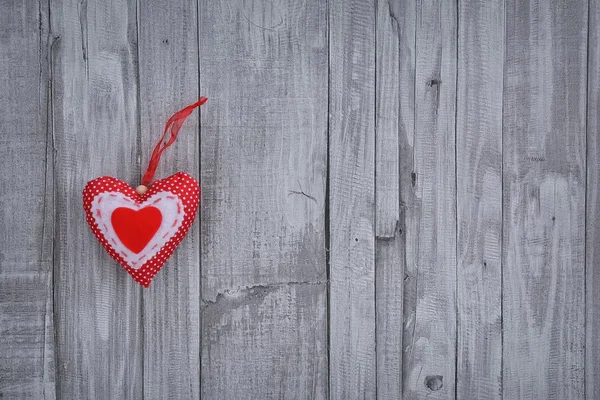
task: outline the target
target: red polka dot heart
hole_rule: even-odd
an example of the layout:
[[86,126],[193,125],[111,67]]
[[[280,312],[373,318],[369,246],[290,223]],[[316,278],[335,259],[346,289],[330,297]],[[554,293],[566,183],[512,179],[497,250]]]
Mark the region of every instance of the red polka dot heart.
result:
[[145,194],[140,195],[130,186],[121,180],[110,177],[101,177],[88,182],[83,192],[83,202],[88,224],[96,237],[112,258],[119,262],[138,283],[145,287],[149,286],[152,278],[163,266],[187,233],[196,215],[199,203],[200,188],[196,180],[185,172],[180,172],[170,177],[155,181]]
[[[148,188],[157,168],[162,152],[174,142],[184,121],[194,109],[207,101],[204,97],[197,102],[174,114],[168,121],[161,139],[154,149],[148,168],[142,180],[142,185],[135,189],[119,179],[107,176],[100,177],[88,182],[83,191],[83,204],[88,223],[93,233],[112,258],[119,262],[128,273],[142,286],[149,287],[152,279],[163,266],[186,235],[196,215],[199,203],[200,189],[198,182],[191,176],[183,172],[156,181]],[[169,130],[171,136],[166,141]]]

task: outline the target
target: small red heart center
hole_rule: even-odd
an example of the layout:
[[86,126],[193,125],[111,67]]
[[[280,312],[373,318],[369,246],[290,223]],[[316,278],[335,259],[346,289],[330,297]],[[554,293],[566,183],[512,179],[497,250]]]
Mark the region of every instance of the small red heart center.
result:
[[162,220],[162,215],[160,210],[155,207],[149,206],[138,210],[122,207],[116,208],[111,215],[111,223],[116,234],[125,247],[137,254],[142,251],[154,236],[160,227]]

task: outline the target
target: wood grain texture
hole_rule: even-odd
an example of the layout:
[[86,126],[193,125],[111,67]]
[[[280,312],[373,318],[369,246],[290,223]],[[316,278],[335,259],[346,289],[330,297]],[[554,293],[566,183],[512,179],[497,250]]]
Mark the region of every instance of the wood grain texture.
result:
[[598,114],[600,107],[600,0],[590,0],[589,7],[588,49],[587,122],[587,191],[586,214],[586,279],[585,283],[586,295],[586,356],[585,369],[586,399],[593,399],[600,398],[600,343],[597,338],[600,331],[600,118]]
[[376,78],[376,128],[375,181],[376,217],[375,223],[376,317],[377,395],[377,399],[398,399],[402,392],[403,324],[403,295],[405,262],[404,245],[404,209],[401,205],[401,183],[403,175],[410,177],[410,169],[401,168],[401,138],[414,137],[414,86],[416,2],[406,2],[394,0],[377,1],[376,42],[377,65]]
[[504,178],[503,303],[504,336],[503,341],[504,381],[503,385],[504,399],[580,399],[584,397],[585,296],[584,291],[585,174],[587,2],[556,1],[546,2],[509,0],[506,4],[506,59],[504,93],[503,173]]
[[112,175],[134,185],[139,181],[140,169],[136,161],[138,149],[136,58],[136,2],[66,1],[51,2],[52,29],[54,34],[60,36],[53,63],[54,76],[53,107],[56,152],[56,261],[54,286],[57,351],[57,397],[61,399],[142,399],[142,385],[141,288],[100,246],[85,222],[81,193],[87,181],[102,175]]
[[329,150],[330,298],[330,398],[334,400],[349,399],[374,399],[376,394],[375,319],[375,141],[375,3],[355,0],[331,0],[329,4],[330,47],[329,112]]
[[277,0],[272,2],[254,1],[205,1],[199,2],[201,92],[210,99],[202,111],[201,175],[202,179],[201,223],[202,297],[202,399],[224,399],[245,397],[250,392],[254,398],[327,398],[327,336],[325,226],[325,201],[327,130],[327,26],[325,1]]
[[[203,354],[202,397],[208,399],[246,399],[326,399],[327,352],[326,333],[326,313],[314,310],[325,310],[327,301],[326,287],[322,284],[292,283],[288,284],[257,286],[221,294],[204,308],[202,331]],[[210,366],[208,371],[205,365]]]
[[[335,399],[600,399],[600,249],[600,0],[412,0],[218,0],[214,1],[56,0],[41,2],[0,0],[0,271],[0,399]],[[80,192],[89,179],[110,174],[136,186],[168,116],[204,94],[210,101],[186,121],[177,141],[163,156],[156,178],[182,170],[201,178],[202,200],[198,221],[149,289],[142,289],[99,245],[85,223]]]
[[48,83],[49,75],[47,59],[49,48],[49,24],[47,3],[28,2],[0,2],[0,119],[0,205],[0,317],[0,399],[55,399],[52,292],[53,262],[52,242],[54,205],[53,201],[52,140],[48,127]]
[[[199,221],[195,221],[184,240],[148,289],[143,291],[144,373],[144,396],[148,399],[198,399],[200,395],[200,251]],[[141,152],[142,168],[146,168],[153,148],[162,133],[167,119],[175,112],[198,99],[198,64],[197,9],[196,2],[178,1],[139,2],[139,65],[141,128]],[[176,142],[163,154],[156,178],[166,177],[179,171],[184,171],[199,179],[200,152],[199,111],[197,110],[185,122]]]
[[504,0],[469,0],[459,2],[457,105],[457,243],[458,247],[457,292],[458,321],[457,332],[457,399],[502,399],[502,324],[501,301],[502,274],[501,265],[502,233],[502,101],[504,54]]
[[456,222],[455,151],[456,58],[457,54],[457,17],[456,2],[442,0],[433,2],[417,2],[415,93],[415,124],[413,150],[412,195],[416,197],[406,215],[407,255],[406,267],[408,275],[415,278],[408,293],[416,298],[406,304],[408,315],[406,330],[410,332],[409,338],[405,338],[408,354],[404,369],[404,384],[406,398],[454,399],[455,392],[456,290]]
[[[419,218],[418,212],[421,202],[415,193],[416,179],[415,167],[416,121],[415,109],[416,75],[416,45],[417,1],[412,2],[402,2],[402,4],[412,4],[412,12],[408,7],[405,12],[414,14],[411,30],[407,31],[407,37],[400,51],[401,72],[400,77],[402,84],[400,88],[400,119],[399,150],[400,172],[399,180],[401,227],[403,231],[404,253],[401,260],[404,265],[403,317],[402,358],[402,371],[401,394],[406,387],[407,373],[412,362],[412,349],[414,345],[413,339],[415,324],[418,282],[419,275],[416,267],[416,249]],[[408,14],[403,26],[408,30],[410,16]],[[406,396],[401,398],[410,398]]]

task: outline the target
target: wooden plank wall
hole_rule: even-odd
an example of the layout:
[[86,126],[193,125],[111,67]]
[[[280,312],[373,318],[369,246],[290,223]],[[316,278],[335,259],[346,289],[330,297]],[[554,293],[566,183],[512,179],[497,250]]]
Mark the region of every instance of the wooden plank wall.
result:
[[329,107],[329,235],[330,300],[329,323],[330,345],[330,395],[332,399],[356,398],[371,399],[376,397],[375,316],[375,255],[374,251],[375,215],[375,126],[375,3],[358,0],[332,0],[329,5],[330,46]]
[[134,1],[104,2],[68,1],[51,1],[51,33],[60,37],[52,60],[53,70],[52,114],[55,146],[55,192],[56,196],[54,286],[56,333],[56,381],[57,399],[126,398],[137,399],[143,397],[143,350],[142,289],[127,275],[115,268],[106,253],[93,239],[85,222],[81,192],[88,180],[105,175],[118,177],[133,185],[138,185],[140,173],[138,154],[139,133],[137,59],[136,6]]
[[[184,0],[144,2],[132,0],[60,0],[19,2],[0,0],[0,218],[0,399],[595,399],[600,398],[600,288],[600,193],[600,4],[598,0],[377,0]],[[201,179],[202,197],[197,223],[149,289],[142,289],[98,245],[85,223],[80,193],[88,179],[110,174],[136,186],[167,117],[202,94],[210,101],[187,120],[175,145],[165,153],[156,177],[183,170]]]
[[406,196],[411,185],[410,174],[404,173],[412,170],[412,158],[406,157],[414,135],[414,87],[416,2],[378,1],[376,20],[376,104],[375,127],[376,131],[375,200],[375,261],[376,361],[377,399],[397,399],[402,390],[403,342],[403,309],[404,283],[404,275],[406,270],[405,243],[406,228],[405,217],[410,196]]
[[408,275],[415,279],[407,283],[412,287],[408,293],[411,299],[405,303],[405,313],[409,315],[406,323],[411,335],[405,339],[405,350],[408,354],[404,367],[404,390],[407,398],[421,398],[427,395],[433,399],[449,399],[455,397],[456,311],[456,171],[455,159],[456,131],[455,117],[456,113],[457,8],[455,2],[448,0],[433,1],[417,1],[415,50],[414,113],[414,135],[409,156],[413,159],[412,171],[402,171],[411,174],[410,192],[412,205],[406,210],[406,264]]
[[54,185],[52,132],[50,128],[48,56],[53,42],[49,32],[49,12],[47,4],[27,4],[16,2],[0,2],[0,111],[0,205],[0,317],[0,396],[5,399],[55,398],[53,310],[53,236],[55,220],[53,190]]
[[[167,278],[158,281],[142,293],[143,337],[143,395],[148,399],[165,397],[166,392],[171,398],[198,399],[200,395],[200,355],[200,263],[200,224],[194,224],[174,255],[169,268],[162,271]],[[138,32],[140,136],[140,151],[141,167],[146,168],[151,153],[168,118],[180,107],[199,97],[197,22],[197,5],[192,1],[139,2],[137,26]],[[187,134],[182,134],[177,141],[178,145],[163,154],[159,172],[164,177],[184,170],[197,177],[199,173],[200,162],[198,157],[200,140],[198,133],[199,118],[193,115],[187,119],[183,128]],[[175,19],[177,23],[164,23]]]
[[201,171],[202,193],[201,213],[202,319],[202,350],[201,393],[203,399],[272,398],[304,398],[325,399],[327,395],[327,277],[325,245],[325,195],[327,148],[327,17],[325,1],[277,0],[272,2],[254,1],[204,0],[199,2],[200,90],[210,100],[202,111]]
[[600,0],[592,0],[589,5],[588,50],[587,103],[587,146],[586,159],[587,163],[586,210],[586,268],[585,284],[586,290],[586,315],[585,388],[586,398],[600,398],[600,380],[597,379],[600,374],[600,343],[597,339],[597,334],[600,330],[600,180],[600,117],[597,111],[600,109]]
[[585,219],[586,197],[586,112],[588,2],[534,2],[509,0],[506,4],[506,56],[504,85],[503,140],[503,298],[503,392],[505,398],[579,399],[585,395]]
[[505,6],[503,0],[460,1],[459,6],[457,105],[457,147],[456,151],[457,207],[457,378],[457,398],[502,399],[502,215],[502,104],[503,83]]

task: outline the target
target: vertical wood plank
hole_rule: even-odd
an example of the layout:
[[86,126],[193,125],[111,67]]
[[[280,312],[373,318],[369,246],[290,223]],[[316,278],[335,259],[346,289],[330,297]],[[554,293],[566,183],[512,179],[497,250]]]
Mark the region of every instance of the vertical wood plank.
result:
[[587,118],[587,174],[586,239],[586,360],[585,368],[586,399],[600,399],[600,344],[598,340],[598,332],[600,332],[600,118],[598,114],[600,107],[600,2],[596,0],[589,1],[588,55]]
[[49,36],[48,5],[44,2],[0,2],[0,133],[0,188],[0,233],[0,399],[55,399],[52,309],[53,256],[52,239],[54,224],[52,141],[48,127],[48,68]]
[[417,1],[415,95],[415,126],[412,157],[414,165],[411,174],[411,192],[414,197],[406,217],[406,262],[407,274],[412,278],[406,294],[412,298],[405,303],[406,319],[404,383],[406,398],[454,399],[455,392],[456,292],[456,198],[455,175],[455,124],[457,33],[457,2],[446,0],[430,2]]
[[329,108],[329,147],[330,289],[330,399],[374,399],[376,394],[375,319],[375,225],[375,41],[375,24],[376,10],[374,1],[342,0],[330,0],[329,5],[330,47]]
[[327,399],[327,393],[326,290],[323,283],[289,283],[285,284],[256,285],[251,287],[232,290],[219,295],[202,310],[202,399],[243,399],[247,398],[268,399]]
[[327,395],[327,341],[325,212],[327,87],[327,26],[325,1],[281,0],[266,2],[258,0],[214,1],[202,0],[199,7],[201,92],[210,99],[202,111],[201,171],[202,179],[201,224],[202,296],[202,399],[212,399],[257,398],[291,398],[324,399]]
[[559,0],[545,2],[508,0],[506,21],[506,59],[504,93],[503,173],[504,179],[503,302],[503,321],[504,399],[580,399],[584,397],[584,335],[585,305],[584,290],[585,174],[586,86],[587,2]]
[[55,281],[57,357],[57,397],[62,399],[113,398],[142,399],[142,363],[140,303],[141,288],[101,247],[86,224],[82,204],[81,192],[87,181],[102,175],[114,176],[136,185],[140,174],[137,158],[138,148],[136,62],[136,14],[135,1],[90,1],[67,0],[51,2],[52,29],[61,38],[56,50],[54,69],[53,113],[56,150],[56,272]]
[[[198,399],[200,395],[200,249],[199,222],[196,221],[175,253],[158,275],[148,290],[143,290],[144,352],[144,397],[150,399],[166,398],[181,399]],[[146,168],[152,150],[163,130],[165,123],[170,116],[181,108],[198,100],[198,88],[197,2],[179,1],[140,2],[139,14],[139,54],[141,133],[141,167]],[[163,154],[157,174],[157,179],[168,176],[179,171],[184,171],[199,179],[199,114],[193,114],[185,122],[175,144]]]
[[376,210],[375,230],[376,308],[377,400],[398,399],[402,392],[402,374],[403,294],[405,261],[404,244],[404,205],[401,200],[401,192],[412,171],[400,156],[403,149],[402,141],[414,137],[414,89],[416,1],[381,0],[377,2],[376,39],[377,43],[376,98],[375,188]]
[[[404,268],[403,279],[403,305],[402,370],[401,393],[404,394],[406,388],[409,369],[412,359],[413,337],[415,325],[417,294],[417,285],[416,252],[417,248],[413,247],[418,241],[417,235],[418,211],[421,203],[415,192],[416,178],[415,170],[416,118],[415,112],[416,100],[416,61],[417,51],[416,46],[417,0],[408,2],[400,2],[404,5],[412,5],[406,8],[406,13],[414,16],[407,15],[400,27],[407,30],[406,44],[400,49],[401,71],[400,77],[402,83],[399,88],[401,95],[399,149],[400,173],[399,177],[401,228],[403,232],[403,240],[404,250],[401,260]],[[407,99],[403,95],[409,94]]]
[[504,54],[504,0],[465,0],[459,2],[457,105],[457,227],[458,258],[457,283],[458,318],[457,335],[457,399],[502,399],[502,336],[501,291],[502,284],[501,263],[502,229],[502,101]]

